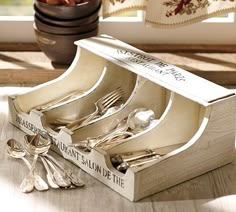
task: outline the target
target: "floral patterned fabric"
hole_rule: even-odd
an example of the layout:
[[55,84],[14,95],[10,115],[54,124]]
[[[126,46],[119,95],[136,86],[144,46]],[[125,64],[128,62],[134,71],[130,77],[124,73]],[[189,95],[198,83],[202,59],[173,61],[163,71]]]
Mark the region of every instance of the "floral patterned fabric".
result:
[[189,24],[201,21],[208,18],[234,11],[236,11],[236,0],[103,0],[103,13],[105,17],[111,16],[122,11],[127,10],[136,10],[140,9],[146,11],[146,15],[145,19],[146,23],[153,25],[157,27],[171,27]]

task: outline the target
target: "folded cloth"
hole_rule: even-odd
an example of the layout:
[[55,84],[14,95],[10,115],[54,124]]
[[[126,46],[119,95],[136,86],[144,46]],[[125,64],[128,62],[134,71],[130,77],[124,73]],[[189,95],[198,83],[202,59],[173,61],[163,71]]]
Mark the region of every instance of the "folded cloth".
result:
[[218,16],[227,13],[236,11],[236,0],[103,0],[103,14],[107,17],[115,14],[122,11],[129,10],[142,10],[146,11],[145,23],[157,27],[175,27],[195,23],[204,20],[208,18]]

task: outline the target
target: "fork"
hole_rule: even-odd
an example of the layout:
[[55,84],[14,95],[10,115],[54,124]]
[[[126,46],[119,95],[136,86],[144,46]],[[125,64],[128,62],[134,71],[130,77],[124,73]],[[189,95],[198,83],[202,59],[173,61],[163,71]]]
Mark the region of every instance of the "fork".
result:
[[95,102],[95,106],[96,108],[94,112],[86,116],[74,121],[73,122],[66,125],[67,128],[73,131],[74,130],[78,128],[80,126],[84,125],[92,120],[98,115],[102,115],[112,106],[119,100],[123,97],[124,93],[122,89],[123,88],[118,87],[118,88],[112,91],[99,99]]

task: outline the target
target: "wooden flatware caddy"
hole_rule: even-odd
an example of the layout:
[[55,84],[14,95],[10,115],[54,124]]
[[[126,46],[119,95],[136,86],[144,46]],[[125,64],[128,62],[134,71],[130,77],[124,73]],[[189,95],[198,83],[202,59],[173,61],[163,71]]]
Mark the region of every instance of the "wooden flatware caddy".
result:
[[[53,138],[54,142],[53,149],[88,173],[130,200],[135,201],[217,168],[232,161],[235,148],[235,104],[236,98],[235,93],[231,91],[174,66],[166,63],[144,52],[111,37],[104,35],[81,40],[76,43],[79,47],[73,62],[66,72],[58,78],[38,86],[26,93],[9,97],[10,122],[28,134],[32,134],[41,131],[47,131]],[[154,110],[157,120],[151,127],[136,135],[123,140],[117,145],[105,151],[97,147],[88,152],[70,146],[89,137],[97,136],[110,131],[114,127],[133,110],[139,107],[144,107]],[[117,87],[121,87],[124,91],[124,103],[118,110],[108,116],[99,118],[86,126],[79,128],[74,131],[64,128],[57,132],[51,128],[50,123],[57,118],[74,119],[87,115],[95,110],[94,102],[99,98]],[[173,147],[167,154],[152,162],[141,166],[129,168],[126,173],[121,173],[113,167],[110,159],[111,155],[126,152],[131,152],[146,149],[160,149]],[[51,101],[76,90],[81,91],[81,95],[64,104],[43,112],[34,108]]]

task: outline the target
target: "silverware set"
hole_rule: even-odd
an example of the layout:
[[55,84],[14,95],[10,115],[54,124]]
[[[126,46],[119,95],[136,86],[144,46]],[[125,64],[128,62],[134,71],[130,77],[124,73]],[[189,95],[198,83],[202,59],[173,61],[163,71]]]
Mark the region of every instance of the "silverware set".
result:
[[106,150],[118,144],[124,140],[125,139],[143,131],[147,129],[155,118],[155,115],[153,111],[149,109],[145,108],[138,108],[133,110],[130,114],[119,123],[117,125],[114,129],[107,133],[96,137],[88,137],[86,140],[78,142],[79,143],[69,145],[72,146],[77,147],[84,150],[85,151],[91,151],[92,148],[98,147],[102,149]]
[[72,131],[74,131],[79,128],[88,124],[92,121],[100,117],[106,117],[104,116],[110,113],[107,113],[111,111],[115,112],[115,110],[119,108],[116,104],[119,102],[122,102],[122,98],[124,94],[122,88],[118,87],[118,88],[106,94],[100,98],[94,103],[95,109],[93,113],[87,115],[76,120],[68,120],[59,118],[49,124],[56,126],[53,130],[58,131],[61,129],[65,127],[71,130]]
[[[85,186],[83,182],[69,170],[65,170],[63,167],[53,156],[49,155],[48,151],[51,145],[50,137],[46,132],[45,134],[41,133],[42,134],[37,134],[32,136],[28,135],[24,135],[24,143],[23,145],[19,142],[14,139],[9,139],[7,142],[7,151],[8,155],[14,158],[18,158],[23,160],[27,166],[29,170],[28,174],[24,178],[20,186],[20,190],[25,193],[31,192],[35,189],[39,191],[45,191],[50,188],[61,188],[68,189]],[[37,172],[36,165],[38,161],[38,158],[40,158],[42,162],[47,174],[46,173],[47,183]],[[30,163],[25,156],[27,155],[28,155],[34,158],[31,164]]]
[[173,145],[167,146],[154,149],[145,149],[137,151],[129,152],[125,152],[111,155],[110,158],[111,162],[115,168],[119,171],[124,173],[126,172],[128,168],[133,168],[137,167],[153,162],[160,160],[162,157],[172,152],[182,146],[184,144],[175,144]]
[[[68,145],[71,146],[76,147],[85,152],[89,152],[94,148],[99,148],[105,150],[107,150],[123,142],[127,141],[127,139],[150,128],[153,122],[156,121],[154,111],[147,108],[136,108],[130,112],[127,117],[122,120],[111,130],[107,133],[99,135],[95,137],[87,137],[87,139]],[[107,113],[111,111],[114,113],[116,109],[119,109],[122,104],[118,105],[116,104],[122,101],[124,94],[123,90],[119,87],[106,94],[97,100],[94,104],[94,112],[78,119],[74,120],[69,120],[61,118],[58,118],[51,123],[50,124],[54,126],[53,130],[58,131],[65,127],[69,130],[74,131],[81,127],[84,127],[89,124],[94,120],[101,117],[106,117]],[[47,172],[47,178],[49,186],[53,188],[63,187],[70,188],[72,184],[77,186],[81,186],[84,184],[79,181],[73,182],[73,179],[70,179],[71,175],[64,172],[62,168],[52,157],[48,155],[47,151],[37,154],[33,150],[33,154],[28,150],[30,154],[34,155],[34,158],[31,169],[34,169],[34,161],[37,160],[38,154]],[[112,156],[111,161],[118,171],[125,172],[130,167],[135,167],[143,165],[159,159],[163,155],[159,154],[152,150],[144,150],[137,152],[133,152]],[[55,100],[44,105],[39,106],[35,109],[45,111],[62,104],[73,99],[74,97],[79,95],[77,91]],[[64,174],[60,174],[62,170]]]

